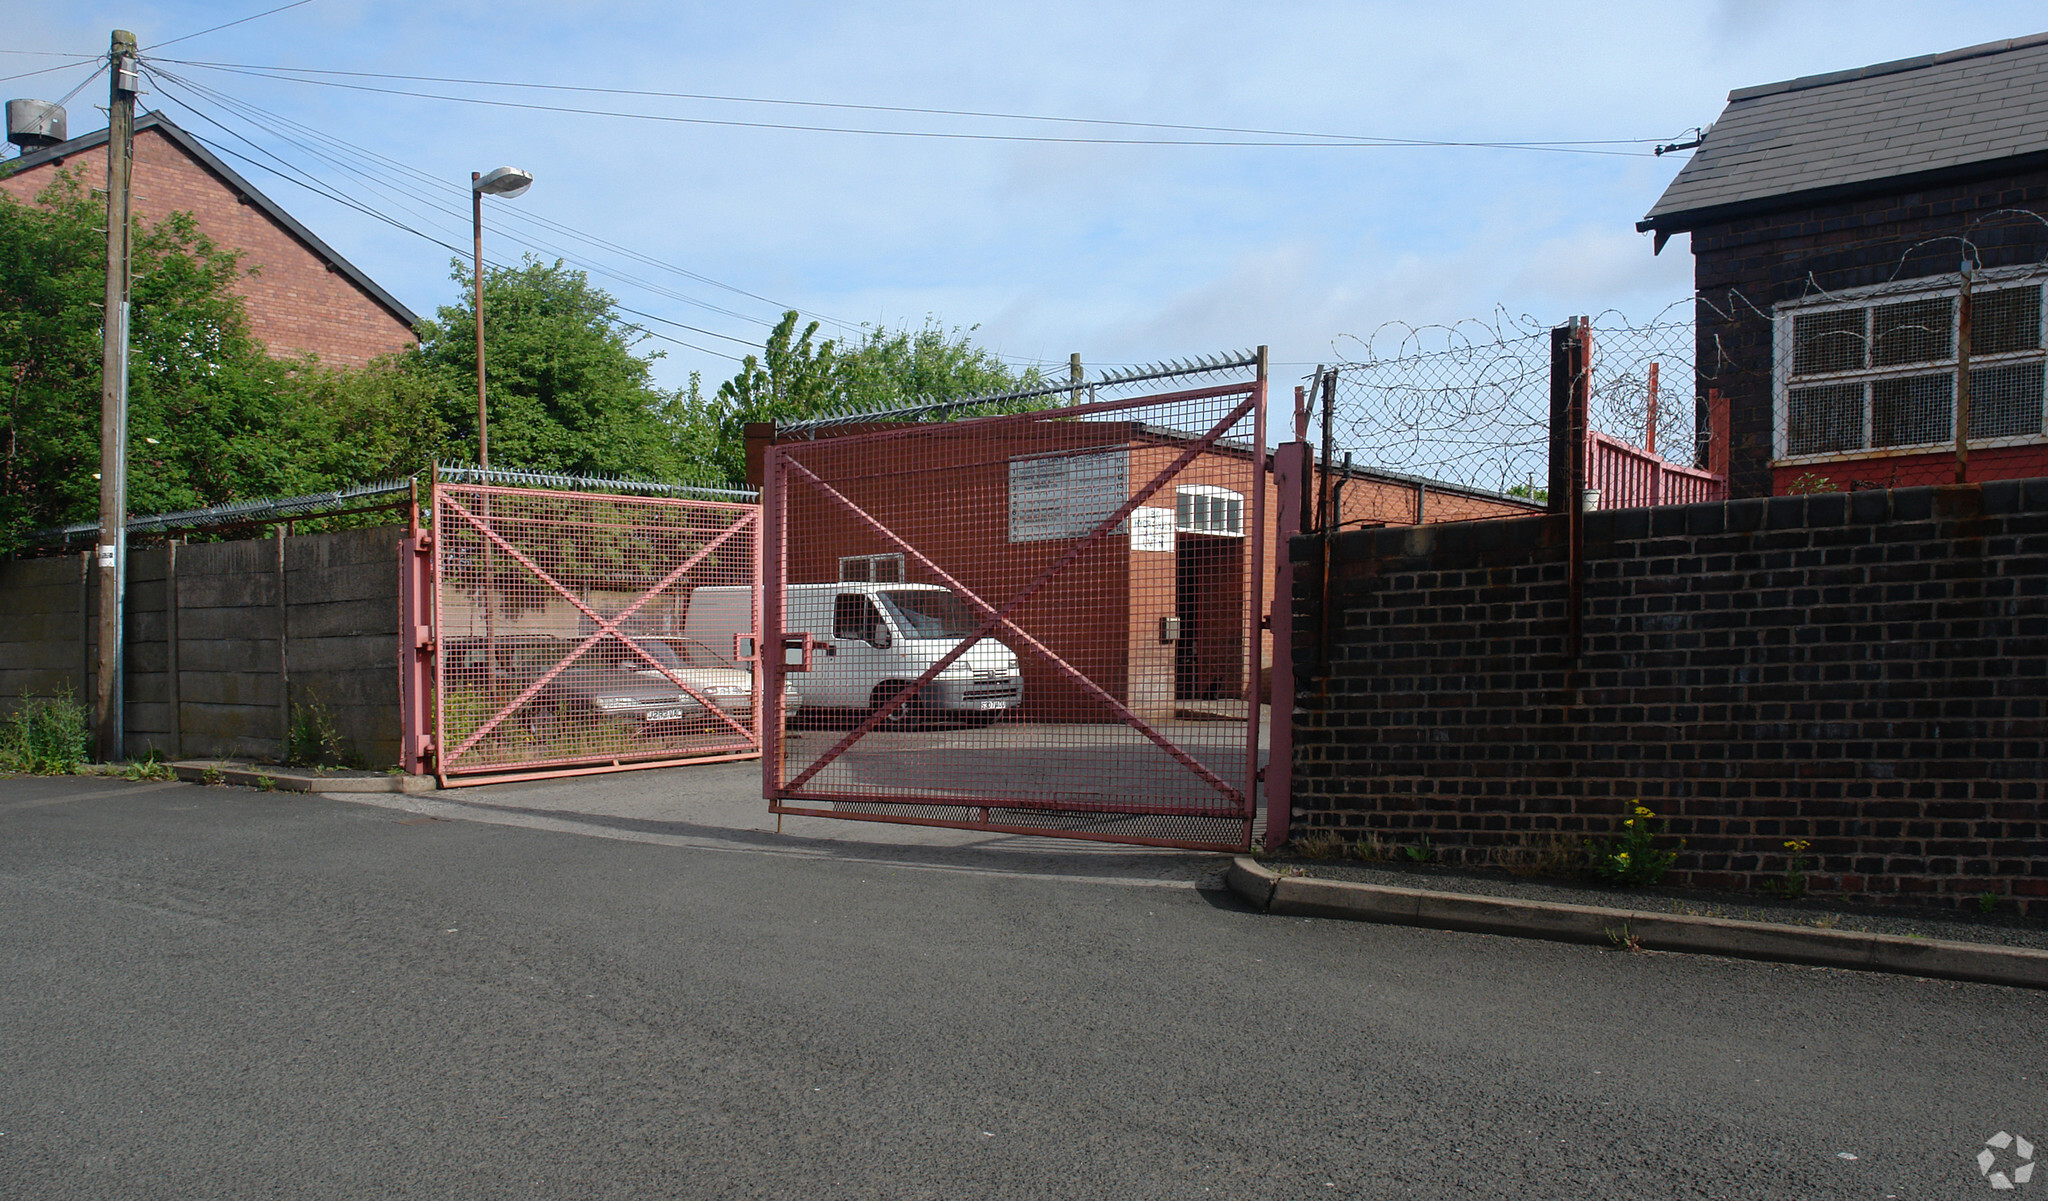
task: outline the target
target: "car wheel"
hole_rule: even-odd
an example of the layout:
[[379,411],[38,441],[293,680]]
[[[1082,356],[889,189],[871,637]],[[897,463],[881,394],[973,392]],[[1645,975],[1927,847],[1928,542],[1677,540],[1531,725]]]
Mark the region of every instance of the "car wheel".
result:
[[[898,731],[912,728],[920,719],[923,707],[920,698],[913,696],[877,724],[878,729]],[[877,686],[871,695],[869,712],[872,713],[880,709],[910,682],[897,680],[885,682]]]

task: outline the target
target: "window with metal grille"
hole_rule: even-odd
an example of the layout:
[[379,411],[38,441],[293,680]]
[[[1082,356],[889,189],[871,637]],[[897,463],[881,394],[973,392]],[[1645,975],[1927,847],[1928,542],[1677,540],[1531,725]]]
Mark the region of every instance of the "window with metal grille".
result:
[[1234,491],[1211,485],[1181,485],[1176,490],[1176,528],[1182,532],[1244,536],[1244,501],[1242,495]]
[[[1940,447],[1954,443],[1957,354],[1960,338],[1959,277],[1951,276],[1920,289],[1852,300],[1782,305],[1777,315],[1779,424],[1778,457],[1840,456],[1872,451]],[[1978,440],[2048,437],[2048,407],[2044,407],[2044,338],[2042,284],[1986,275],[1978,277],[1971,302],[1969,438]]]

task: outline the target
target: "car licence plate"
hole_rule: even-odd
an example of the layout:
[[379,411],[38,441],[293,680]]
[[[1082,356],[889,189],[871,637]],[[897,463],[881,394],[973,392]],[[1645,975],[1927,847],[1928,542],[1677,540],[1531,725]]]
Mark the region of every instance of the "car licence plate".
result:
[[979,709],[986,710],[996,710],[1006,708],[1009,702],[1001,700],[984,700],[977,703]]
[[688,717],[697,710],[693,707],[675,707],[648,711],[645,717],[645,721],[652,722],[680,720]]

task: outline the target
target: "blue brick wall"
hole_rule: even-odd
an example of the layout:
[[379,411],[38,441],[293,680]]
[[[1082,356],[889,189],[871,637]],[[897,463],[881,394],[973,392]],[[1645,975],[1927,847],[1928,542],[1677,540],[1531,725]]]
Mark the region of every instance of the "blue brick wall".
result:
[[1988,891],[2024,910],[2048,911],[2048,717],[2048,479],[1965,486],[1837,493],[1588,514],[1581,658],[1566,658],[1567,564],[1563,517],[1541,517],[1347,533],[1332,538],[1326,608],[1321,542],[1295,539],[1298,702],[1295,787],[1296,829],[1433,844],[1448,859],[1476,861],[1545,837],[1606,834],[1639,797],[1687,840],[1671,882],[1745,891],[1783,877],[1786,839],[1808,838],[1819,867],[1812,888],[1862,901],[1962,904]]

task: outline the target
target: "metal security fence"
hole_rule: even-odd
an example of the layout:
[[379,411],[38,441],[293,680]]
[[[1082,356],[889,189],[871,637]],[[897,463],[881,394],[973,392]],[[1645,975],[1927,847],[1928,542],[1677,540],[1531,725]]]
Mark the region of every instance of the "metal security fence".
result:
[[427,578],[413,581],[409,605],[426,613],[416,625],[407,708],[422,721],[413,733],[415,759],[429,761],[444,784],[748,757],[758,754],[760,698],[748,641],[756,626],[759,510],[755,504],[679,496],[627,496],[442,481],[433,488],[431,534],[414,542]]
[[[1423,484],[1531,499],[1547,498],[1561,437],[1583,438],[1587,483],[1602,495],[1591,503],[1608,508],[1712,498],[1726,490],[1713,470],[1715,426],[1699,400],[1703,378],[1695,367],[1695,329],[1688,300],[1640,323],[1614,312],[1566,323],[1578,350],[1567,368],[1553,355],[1557,329],[1506,315],[1433,327],[1390,324],[1357,343],[1357,357],[1317,372],[1307,391],[1317,415],[1324,463],[1403,474]],[[1359,524],[1396,524],[1415,520],[1416,507],[1391,497],[1382,511],[1360,511],[1356,502],[1325,510],[1324,519]],[[1577,417],[1557,409],[1557,398],[1567,392],[1583,410]]]
[[842,417],[785,430],[765,461],[766,791],[776,812],[1207,848],[1248,847],[1258,800],[1273,521],[1265,437],[1264,353],[1128,373],[994,400],[1011,413],[932,421],[982,410],[974,403]]

